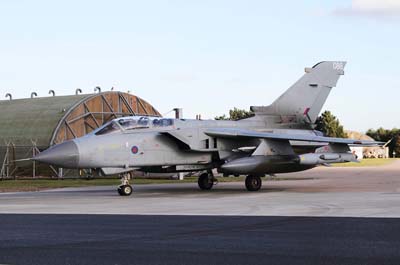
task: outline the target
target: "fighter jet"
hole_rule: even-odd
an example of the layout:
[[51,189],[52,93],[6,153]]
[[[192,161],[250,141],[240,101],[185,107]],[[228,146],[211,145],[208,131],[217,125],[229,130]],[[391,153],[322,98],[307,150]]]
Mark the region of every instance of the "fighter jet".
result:
[[248,191],[258,191],[262,185],[261,177],[270,174],[302,171],[321,165],[358,161],[351,152],[349,146],[354,145],[377,145],[379,142],[326,137],[320,132],[313,130],[316,119],[332,88],[336,86],[339,77],[343,75],[346,62],[334,61],[325,61],[305,70],[305,74],[285,92],[269,106],[250,107],[255,116],[242,120],[232,121],[176,119],[144,116],[133,116],[114,119],[101,127],[85,136],[55,145],[33,157],[34,160],[64,168],[85,169],[93,169],[103,175],[121,175],[121,183],[118,189],[119,194],[124,196],[132,194],[132,188],[129,181],[133,171],[140,171],[154,173],[190,172],[198,171],[203,172],[198,179],[198,186],[203,190],[210,190],[217,181],[213,173],[214,169],[225,175],[246,175],[245,184]]

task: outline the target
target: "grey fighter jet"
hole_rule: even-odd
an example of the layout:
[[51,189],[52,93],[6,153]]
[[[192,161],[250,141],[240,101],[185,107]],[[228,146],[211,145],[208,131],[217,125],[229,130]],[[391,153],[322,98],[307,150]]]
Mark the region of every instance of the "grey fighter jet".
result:
[[94,169],[102,175],[111,175],[120,174],[122,182],[118,189],[119,195],[129,195],[133,192],[129,182],[132,170],[155,173],[188,172],[199,171],[203,172],[198,179],[198,184],[201,190],[211,190],[216,180],[212,173],[214,168],[225,175],[247,175],[245,185],[248,191],[258,191],[262,184],[261,176],[270,174],[303,171],[321,165],[357,161],[356,157],[350,152],[349,145],[377,145],[379,142],[325,137],[320,132],[313,130],[313,126],[320,111],[332,88],[336,86],[339,77],[344,74],[345,62],[324,61],[305,69],[305,74],[292,86],[269,106],[251,107],[254,116],[243,120],[233,121],[175,119],[143,116],[143,117],[134,116],[114,119],[86,136],[56,145],[33,157],[34,160],[65,168]]

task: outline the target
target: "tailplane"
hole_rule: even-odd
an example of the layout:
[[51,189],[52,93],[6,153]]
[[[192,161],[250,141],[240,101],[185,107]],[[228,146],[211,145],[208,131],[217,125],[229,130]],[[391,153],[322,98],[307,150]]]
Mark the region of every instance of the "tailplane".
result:
[[251,107],[251,110],[257,115],[267,115],[280,116],[281,120],[281,123],[299,123],[314,124],[332,88],[335,87],[340,76],[344,74],[344,68],[347,62],[335,61],[325,61],[317,64],[311,68],[305,68],[306,73],[294,84],[269,106],[255,107]]

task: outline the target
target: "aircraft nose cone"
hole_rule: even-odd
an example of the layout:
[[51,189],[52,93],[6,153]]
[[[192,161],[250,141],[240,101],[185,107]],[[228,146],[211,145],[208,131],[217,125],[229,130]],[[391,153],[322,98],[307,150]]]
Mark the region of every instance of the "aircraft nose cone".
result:
[[68,141],[63,143],[55,145],[40,153],[33,157],[32,159],[36,161],[45,163],[66,168],[77,168],[79,161],[79,154],[77,144],[73,141]]

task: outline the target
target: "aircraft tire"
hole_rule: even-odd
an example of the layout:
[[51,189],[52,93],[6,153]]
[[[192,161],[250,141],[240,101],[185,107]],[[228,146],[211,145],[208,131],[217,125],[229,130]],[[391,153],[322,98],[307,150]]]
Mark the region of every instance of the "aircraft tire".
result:
[[133,186],[127,185],[123,185],[118,188],[118,193],[122,196],[127,196],[131,195],[133,190],[132,187]]
[[257,191],[261,188],[262,184],[262,181],[260,177],[258,176],[249,175],[246,177],[245,184],[245,185],[248,191]]
[[212,188],[214,184],[213,177],[207,173],[204,173],[200,175],[198,179],[198,185],[201,190],[208,190],[212,189]]

